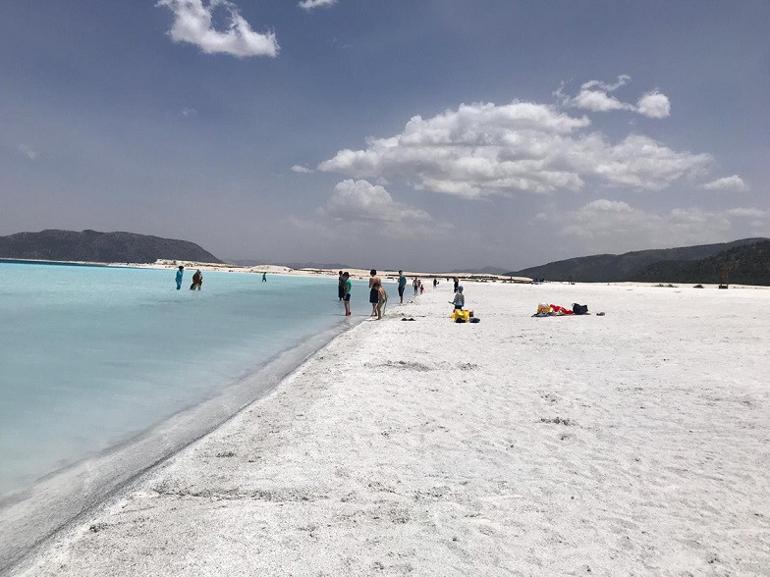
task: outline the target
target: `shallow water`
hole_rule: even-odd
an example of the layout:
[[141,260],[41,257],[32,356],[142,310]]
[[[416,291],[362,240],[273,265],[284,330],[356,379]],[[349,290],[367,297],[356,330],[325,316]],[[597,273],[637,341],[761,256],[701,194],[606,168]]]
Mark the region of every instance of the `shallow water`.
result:
[[[187,271],[182,291],[175,290],[174,271],[164,270],[74,267],[2,263],[0,271],[0,496],[26,487],[45,474],[109,448],[178,412],[218,393],[277,354],[300,343],[304,339],[345,321],[336,298],[336,279],[270,276],[265,284],[257,274],[205,273],[202,292],[188,291],[192,271]],[[366,314],[366,287],[357,283],[354,289],[354,312]]]

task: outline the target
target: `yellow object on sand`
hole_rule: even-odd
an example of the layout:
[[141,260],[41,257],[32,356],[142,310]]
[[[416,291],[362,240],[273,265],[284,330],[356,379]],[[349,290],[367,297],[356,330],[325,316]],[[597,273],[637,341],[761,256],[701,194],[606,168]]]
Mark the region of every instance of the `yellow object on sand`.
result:
[[472,311],[467,310],[455,309],[453,312],[451,317],[454,322],[459,318],[463,319],[464,322],[468,322],[472,315]]

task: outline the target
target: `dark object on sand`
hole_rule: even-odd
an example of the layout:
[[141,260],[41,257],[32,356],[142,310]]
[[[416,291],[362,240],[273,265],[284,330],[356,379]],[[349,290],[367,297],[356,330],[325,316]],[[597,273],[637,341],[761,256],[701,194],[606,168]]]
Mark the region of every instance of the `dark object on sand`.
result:
[[573,303],[572,310],[575,315],[583,315],[588,314],[588,306],[586,305],[582,305],[577,303]]
[[471,323],[480,323],[481,320],[477,317],[471,317],[469,321]]
[[694,288],[702,289],[704,288],[702,284],[698,284],[693,287]]
[[605,316],[605,312],[599,312],[595,314],[597,315],[595,316]]

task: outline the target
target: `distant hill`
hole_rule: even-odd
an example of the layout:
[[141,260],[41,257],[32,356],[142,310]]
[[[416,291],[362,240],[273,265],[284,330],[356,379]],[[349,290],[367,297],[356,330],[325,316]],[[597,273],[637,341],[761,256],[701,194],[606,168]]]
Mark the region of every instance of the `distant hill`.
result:
[[770,285],[770,239],[750,244],[735,246],[710,257],[694,261],[664,261],[652,264],[632,276],[631,280],[658,282],[685,283],[720,283],[720,271],[727,270],[728,283],[762,285]]
[[40,232],[26,232],[0,237],[0,258],[8,258],[73,261],[151,263],[159,259],[181,260],[218,263],[222,261],[193,242],[125,232],[99,232],[92,230],[85,230],[81,232],[61,230],[44,230]]
[[[574,258],[555,262],[510,273],[515,276],[524,276],[537,279],[542,278],[555,281],[598,282],[617,282],[633,280],[644,270],[654,264],[669,261],[696,261],[712,257],[726,250],[767,240],[762,238],[749,238],[731,242],[664,249],[658,249],[628,252],[620,255],[606,254]],[[659,283],[666,279],[657,279],[651,279]]]

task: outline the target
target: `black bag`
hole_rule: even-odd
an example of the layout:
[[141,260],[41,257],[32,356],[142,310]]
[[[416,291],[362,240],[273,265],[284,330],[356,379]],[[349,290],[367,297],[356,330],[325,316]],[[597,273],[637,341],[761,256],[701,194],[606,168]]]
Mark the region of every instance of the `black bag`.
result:
[[588,306],[586,305],[582,305],[577,303],[573,303],[572,309],[574,314],[577,315],[583,315],[588,314]]

